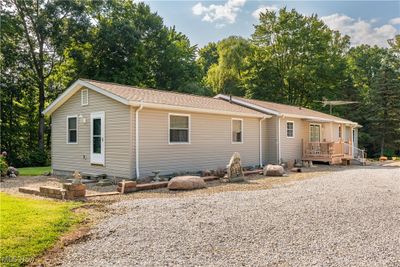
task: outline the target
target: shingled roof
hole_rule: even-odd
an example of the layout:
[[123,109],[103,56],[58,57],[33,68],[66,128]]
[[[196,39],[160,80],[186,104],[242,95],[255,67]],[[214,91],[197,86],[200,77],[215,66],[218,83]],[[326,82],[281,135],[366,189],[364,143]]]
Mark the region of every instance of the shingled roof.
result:
[[128,105],[137,106],[143,105],[145,107],[152,108],[177,110],[183,110],[221,114],[256,117],[270,117],[265,114],[239,105],[233,104],[223,100],[210,97],[201,96],[154,89],[141,88],[113,83],[84,79],[79,79],[72,85],[50,105],[43,113],[50,114],[65,102],[77,91],[83,87],[91,89],[110,97],[120,102]]
[[349,124],[358,124],[355,122],[331,115],[317,111],[302,107],[276,103],[272,102],[251,99],[241,98],[243,97],[229,96],[220,94],[214,98],[222,99],[244,106],[253,108],[261,112],[274,115],[283,115],[289,117],[301,118],[311,120],[318,120],[322,121],[342,123]]

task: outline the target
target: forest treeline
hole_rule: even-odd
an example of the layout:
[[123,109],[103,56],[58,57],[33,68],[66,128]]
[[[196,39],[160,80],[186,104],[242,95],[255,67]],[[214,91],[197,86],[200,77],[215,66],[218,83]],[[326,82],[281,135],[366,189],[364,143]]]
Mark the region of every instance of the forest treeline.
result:
[[51,120],[41,115],[44,108],[78,78],[87,78],[124,84],[210,96],[220,93],[242,96],[312,108],[326,113],[330,110],[317,101],[325,99],[357,101],[353,105],[334,107],[333,114],[358,122],[363,126],[360,131],[359,146],[367,149],[370,156],[399,154],[400,147],[400,35],[388,41],[388,48],[364,45],[350,47],[350,38],[328,28],[316,15],[305,16],[293,10],[283,8],[277,12],[267,11],[261,14],[250,38],[232,36],[200,48],[190,42],[189,38],[175,28],[166,26],[162,18],[145,4],[128,1],[97,1],[63,0],[41,1],[1,0],[1,151],[7,151],[10,163],[16,166],[34,166],[48,163],[51,146]]

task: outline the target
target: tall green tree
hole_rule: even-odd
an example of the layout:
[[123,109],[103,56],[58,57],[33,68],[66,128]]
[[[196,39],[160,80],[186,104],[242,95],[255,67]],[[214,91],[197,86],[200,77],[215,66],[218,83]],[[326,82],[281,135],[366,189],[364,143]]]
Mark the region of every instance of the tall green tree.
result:
[[211,66],[218,63],[219,56],[218,53],[217,44],[213,42],[210,42],[198,51],[199,58],[198,56],[197,62],[201,68],[201,72],[202,76],[206,76],[207,73]]
[[254,55],[250,60],[251,67],[246,80],[247,96],[263,99],[270,99],[280,102],[304,106],[315,106],[313,100],[320,100],[324,97],[331,98],[335,90],[341,87],[346,66],[344,56],[349,46],[349,37],[343,37],[337,32],[332,31],[315,15],[305,16],[295,11],[284,8],[278,12],[268,11],[260,14],[259,24],[255,25],[255,31],[252,37],[252,41],[256,48]]
[[195,61],[197,47],[191,45],[188,38],[173,27],[169,28],[164,25],[162,18],[150,10],[149,6],[142,3],[135,3],[131,1],[121,1],[111,0],[100,4],[96,3],[93,7],[92,18],[95,24],[91,31],[91,36],[85,44],[71,49],[68,53],[71,59],[72,68],[76,69],[75,78],[82,77],[131,85],[171,90],[185,91],[187,87],[194,88],[193,83],[199,83],[201,78],[198,66]]
[[49,1],[40,0],[34,1],[27,1],[12,0],[4,2],[10,7],[5,11],[12,15],[12,23],[16,25],[20,26],[22,39],[19,44],[30,56],[26,58],[26,62],[34,74],[31,77],[37,90],[38,102],[37,116],[38,122],[38,148],[40,152],[44,154],[45,144],[44,140],[45,130],[45,119],[42,113],[46,102],[46,91],[49,91],[47,80],[52,75],[55,65],[60,64],[63,60],[62,53],[60,53],[76,33],[81,31],[88,22],[84,17],[82,17],[84,6],[81,5],[80,1],[61,1],[63,0]]
[[374,80],[371,96],[373,105],[371,105],[371,123],[374,128],[373,134],[376,134],[379,143],[380,151],[380,155],[394,154],[396,150],[400,150],[400,63],[399,58],[390,53],[383,58],[383,59],[379,70]]
[[206,82],[212,89],[216,93],[235,94],[233,95],[243,96],[245,92],[243,81],[244,76],[246,72],[247,59],[252,53],[252,47],[248,40],[241,37],[231,36],[217,43],[218,62],[211,65],[207,72]]

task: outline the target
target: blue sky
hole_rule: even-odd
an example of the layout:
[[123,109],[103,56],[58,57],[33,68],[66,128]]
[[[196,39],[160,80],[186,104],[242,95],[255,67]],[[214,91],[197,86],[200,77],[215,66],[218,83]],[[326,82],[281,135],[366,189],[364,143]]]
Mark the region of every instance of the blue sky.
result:
[[260,1],[238,0],[212,1],[163,1],[145,0],[144,2],[150,5],[152,11],[156,12],[163,18],[166,25],[171,26],[175,25],[177,30],[187,35],[193,44],[198,44],[200,48],[209,42],[215,42],[231,35],[239,35],[248,38],[254,31],[253,25],[257,23],[257,13],[265,9],[275,10],[285,6],[296,9],[300,13],[307,15],[315,13],[325,21],[331,28],[351,36],[352,45],[356,45],[364,43],[372,45],[387,46],[386,40],[400,33],[400,0],[396,1]]

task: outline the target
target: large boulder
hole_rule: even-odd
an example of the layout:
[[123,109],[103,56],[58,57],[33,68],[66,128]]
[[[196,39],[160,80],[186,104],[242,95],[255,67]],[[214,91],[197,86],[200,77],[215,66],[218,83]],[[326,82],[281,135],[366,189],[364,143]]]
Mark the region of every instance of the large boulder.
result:
[[204,188],[206,187],[206,185],[204,181],[201,177],[197,176],[178,176],[171,179],[168,184],[168,189],[173,190],[188,190]]
[[279,165],[275,165],[269,164],[268,165],[264,167],[263,172],[264,176],[283,176],[285,172],[283,167]]

